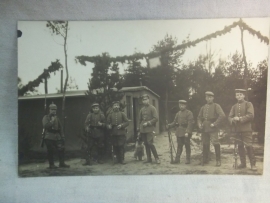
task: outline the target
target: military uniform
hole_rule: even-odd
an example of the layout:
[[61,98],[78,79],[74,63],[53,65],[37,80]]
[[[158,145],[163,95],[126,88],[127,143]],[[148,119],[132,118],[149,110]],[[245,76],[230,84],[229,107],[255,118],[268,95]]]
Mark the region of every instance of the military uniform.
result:
[[[238,168],[245,168],[246,166],[246,155],[245,148],[246,148],[248,156],[250,160],[251,168],[253,170],[257,170],[255,166],[256,162],[254,154],[254,150],[252,144],[252,132],[251,123],[254,117],[254,109],[252,103],[244,100],[241,100],[236,104],[232,106],[228,119],[232,127],[232,131],[235,135],[237,146],[238,144],[238,149],[241,163]],[[240,89],[236,89],[235,92],[244,94],[247,91]],[[235,121],[233,117],[237,117],[240,119],[236,121]]]
[[[225,118],[225,115],[220,105],[212,102],[213,103],[208,103],[203,106],[200,110],[197,120],[197,122],[200,129],[200,125],[201,127],[202,137],[203,149],[203,153],[204,163],[208,163],[208,157],[210,149],[210,140],[214,146],[215,150],[217,166],[220,166],[221,162],[220,161],[220,144],[218,138],[219,127]],[[206,95],[215,97],[213,93],[208,91],[204,94]]]
[[[108,115],[107,122],[108,126],[110,126],[112,142],[114,155],[116,156],[118,162],[124,164],[124,146],[126,142],[126,132],[125,128],[129,125],[129,121],[127,118],[126,114],[123,112],[122,112],[117,108],[118,109],[113,109],[113,111]],[[118,130],[118,126],[120,125],[120,127]],[[120,103],[118,102],[113,102],[116,103]]]
[[[62,129],[62,126],[59,119],[56,115],[57,114],[53,114],[49,114],[44,116],[42,120],[43,127],[45,131],[44,141],[47,148],[47,155],[49,163],[49,168],[52,169],[56,168],[55,164],[54,166],[54,150],[58,150],[59,160],[59,167],[70,167],[64,163],[64,153],[65,149],[64,144],[64,137]],[[50,110],[56,110],[57,108],[56,104],[52,104],[49,106]],[[52,117],[54,117],[54,120],[52,120]]]
[[[189,164],[190,162],[191,151],[190,144],[190,139],[192,135],[192,131],[194,122],[193,113],[190,111],[186,109],[181,110],[180,108],[180,110],[176,115],[174,121],[170,124],[167,126],[172,127],[177,127],[176,131],[177,141],[178,146],[177,147],[177,152],[176,157],[174,163],[180,163],[180,157],[182,153],[183,147],[183,145],[185,145],[186,151],[186,164]],[[185,100],[181,100],[180,99],[179,104],[185,104],[185,106],[187,102]]]
[[[155,107],[149,104],[143,106],[139,113],[139,119],[138,124],[141,136],[145,145],[146,153],[147,157],[147,161],[145,162],[152,162],[151,155],[151,150],[153,154],[158,164],[159,163],[160,163],[158,155],[155,147],[153,143],[155,126],[157,121],[158,121],[158,117],[157,112]],[[142,96],[142,99],[147,98],[149,99],[149,96],[146,94]]]
[[[86,120],[85,121],[85,127],[87,131],[87,142],[86,159],[86,163],[83,165],[88,165],[90,164],[90,160],[92,156],[94,147],[96,148],[97,156],[98,154],[97,159],[98,163],[103,163],[102,160],[102,156],[104,145],[104,129],[106,125],[105,122],[105,118],[104,114],[99,111],[97,112],[90,112],[87,116]],[[92,106],[92,108],[97,107],[99,107],[99,104],[95,103]]]

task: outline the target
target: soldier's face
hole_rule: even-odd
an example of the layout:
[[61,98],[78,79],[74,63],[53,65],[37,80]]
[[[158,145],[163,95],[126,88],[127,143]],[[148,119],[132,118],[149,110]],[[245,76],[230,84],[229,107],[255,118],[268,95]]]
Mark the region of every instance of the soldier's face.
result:
[[50,109],[50,114],[52,115],[56,115],[56,109]]
[[143,98],[142,101],[144,105],[149,104],[149,99],[147,98]]
[[186,109],[186,105],[184,104],[179,104],[180,111],[181,110],[182,110]]
[[212,103],[214,99],[214,97],[212,96],[208,96],[207,94],[206,99],[207,103]]
[[93,106],[93,111],[94,113],[98,113],[99,109],[98,105],[97,107],[96,105],[94,108]]
[[240,101],[244,100],[245,96],[243,93],[236,93],[236,98],[239,102]]
[[113,109],[119,109],[120,107],[119,103],[115,103],[114,105],[113,103]]

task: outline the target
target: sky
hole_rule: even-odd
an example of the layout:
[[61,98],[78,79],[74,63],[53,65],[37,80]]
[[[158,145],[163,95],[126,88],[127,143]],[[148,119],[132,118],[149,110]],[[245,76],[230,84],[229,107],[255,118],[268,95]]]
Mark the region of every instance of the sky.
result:
[[[127,55],[131,55],[137,52],[148,53],[154,45],[168,34],[178,39],[178,45],[188,36],[191,41],[205,36],[223,28],[240,19],[201,19],[199,20],[161,20],[129,21],[69,21],[69,27],[67,43],[68,64],[70,76],[74,78],[80,90],[86,90],[88,82],[92,72],[93,64],[87,62],[87,67],[75,62],[75,57],[80,55],[95,56],[107,52],[113,57]],[[18,21],[18,30],[22,30],[22,37],[18,38],[18,77],[22,78],[22,83],[25,84],[37,78],[51,63],[57,59],[64,65],[64,58],[63,39],[58,36],[52,35],[50,31],[46,26],[46,21]],[[240,29],[236,27],[230,33],[211,40],[211,42],[201,42],[195,47],[187,49],[182,59],[184,64],[197,59],[200,54],[206,54],[206,44],[211,45],[212,52],[215,52],[215,60],[221,58],[226,59],[229,54],[233,54],[237,51],[242,54]],[[244,42],[247,61],[252,63],[255,67],[262,60],[267,59],[269,50],[269,46],[263,43],[255,36],[250,35],[246,30],[244,33]],[[269,37],[269,18],[245,18],[242,20],[255,30],[259,31],[263,35]],[[60,89],[60,72],[55,72],[48,81],[48,93],[56,93],[56,88]],[[44,93],[44,86],[42,83],[37,89],[40,93]],[[120,71],[124,72],[125,65],[120,64]]]

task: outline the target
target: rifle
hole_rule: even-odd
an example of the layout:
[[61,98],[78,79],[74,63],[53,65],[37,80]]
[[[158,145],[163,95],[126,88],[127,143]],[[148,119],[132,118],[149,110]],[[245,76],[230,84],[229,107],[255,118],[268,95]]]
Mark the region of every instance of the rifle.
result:
[[43,128],[41,140],[40,145],[41,149],[42,148],[44,147],[44,143],[45,133],[45,129]]
[[[173,163],[173,159],[172,144],[171,132],[169,128],[169,126],[168,129],[168,137],[169,141],[170,151],[171,163],[170,161],[171,165]],[[168,126],[168,124],[168,122],[166,119],[166,126]]]
[[112,142],[113,137],[112,132],[112,130],[114,126],[110,125],[107,125],[107,128],[109,132],[111,140],[111,150],[112,162],[113,166],[116,162],[117,164],[117,159],[115,153],[114,152],[114,148]]
[[237,144],[235,139],[234,142],[234,163],[233,168],[236,169],[237,169],[238,164],[237,161],[238,157],[237,148]]

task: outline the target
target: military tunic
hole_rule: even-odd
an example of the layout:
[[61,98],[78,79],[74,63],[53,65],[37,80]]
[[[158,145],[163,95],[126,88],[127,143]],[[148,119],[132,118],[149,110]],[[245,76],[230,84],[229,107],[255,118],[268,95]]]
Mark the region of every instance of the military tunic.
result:
[[[149,105],[144,106],[140,111],[139,114],[139,123],[138,125],[140,129],[141,134],[142,133],[149,133],[155,131],[155,125],[158,120],[158,117],[157,112],[155,107],[149,104]],[[147,126],[144,127],[143,124],[146,123],[147,123]]]
[[45,130],[45,135],[44,139],[51,140],[61,140],[64,135],[63,136],[62,130],[62,126],[58,117],[56,116],[54,117],[56,117],[54,121],[55,122],[51,122],[51,116],[49,115],[45,115],[43,118],[42,123]]
[[230,123],[232,124],[232,118],[234,117],[238,117],[241,119],[235,124],[235,128],[232,129],[236,132],[252,132],[251,123],[254,117],[254,110],[253,106],[251,102],[244,101],[240,101],[242,102],[239,102],[233,106],[232,107],[228,118]]
[[169,126],[173,127],[178,125],[176,132],[176,136],[179,137],[184,137],[185,135],[185,133],[191,134],[194,122],[193,116],[192,112],[186,109],[182,111],[179,111],[176,115],[174,120]]
[[[112,125],[112,135],[116,136],[119,135],[124,135],[126,134],[125,129],[129,124],[129,120],[128,120],[126,115],[125,113],[118,110],[119,111],[113,111],[108,115],[107,122],[108,124]],[[117,129],[118,124],[119,125],[121,125],[121,128],[119,129]]]
[[[244,101],[239,102],[233,106],[232,106],[228,119],[233,128],[232,127],[232,131],[236,133],[237,143],[242,146],[243,144],[249,146],[253,145],[252,144],[252,132],[251,123],[254,118],[254,109],[252,103],[244,100]],[[235,122],[231,122],[234,117],[239,117],[239,121]]]
[[[89,127],[90,131],[90,136],[92,136],[94,138],[103,137],[104,135],[104,129],[103,129],[105,126],[105,117],[103,113],[99,112],[97,113],[89,113],[85,121],[85,127]],[[98,125],[99,121],[102,125],[100,126]]]
[[[115,146],[122,146],[125,144],[126,140],[126,133],[125,128],[129,125],[129,121],[125,113],[118,110],[113,110],[108,116],[107,120],[107,124],[111,125],[112,127],[111,133],[112,135],[112,144]],[[118,126],[121,125],[121,129],[117,129],[117,125]]]
[[[222,109],[219,104],[213,103],[209,104],[205,104],[200,110],[198,117],[198,126],[203,125],[203,132],[217,132],[218,130],[218,128],[225,117],[225,115]],[[214,127],[209,126],[214,123]]]
[[[225,115],[222,109],[219,104],[213,103],[209,103],[211,104],[205,104],[200,110],[198,117],[198,126],[201,126],[202,124],[202,142],[205,144],[209,144],[211,140],[214,145],[217,144],[219,144],[218,133],[219,129],[218,128],[224,119],[225,117]],[[213,124],[214,126],[212,127],[209,125]]]

